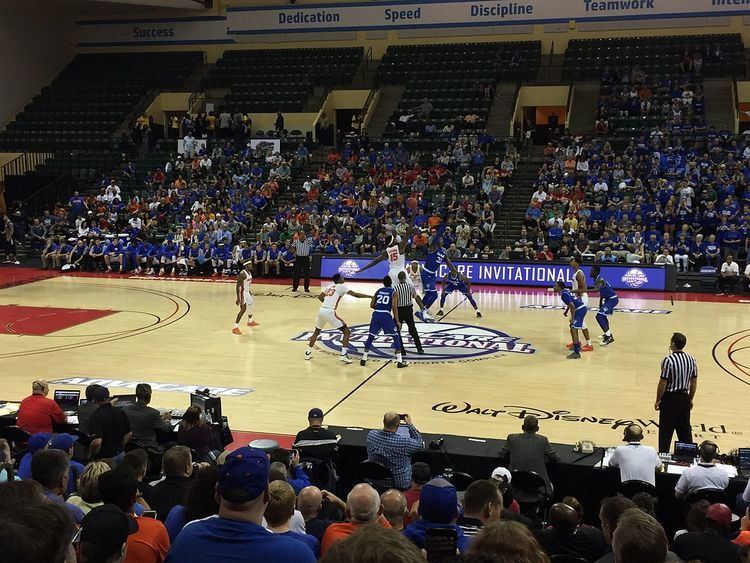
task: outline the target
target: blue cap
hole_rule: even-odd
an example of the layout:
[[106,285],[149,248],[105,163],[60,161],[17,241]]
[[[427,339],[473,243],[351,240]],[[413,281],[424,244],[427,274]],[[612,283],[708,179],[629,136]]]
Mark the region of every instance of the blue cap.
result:
[[223,498],[230,502],[242,503],[250,501],[256,498],[265,491],[268,485],[269,461],[266,453],[259,449],[247,447],[242,447],[227,455],[224,463],[219,470],[217,486],[219,492]]
[[69,434],[65,433],[61,433],[54,436],[51,441],[50,448],[67,451],[72,447],[74,443],[78,441],[79,437]]
[[27,448],[29,452],[34,453],[46,447],[53,435],[49,433],[37,433],[32,435],[31,435],[27,442]]
[[450,523],[456,516],[457,512],[457,492],[455,486],[440,476],[431,480],[424,485],[421,492],[419,502],[419,513],[423,521],[446,524]]

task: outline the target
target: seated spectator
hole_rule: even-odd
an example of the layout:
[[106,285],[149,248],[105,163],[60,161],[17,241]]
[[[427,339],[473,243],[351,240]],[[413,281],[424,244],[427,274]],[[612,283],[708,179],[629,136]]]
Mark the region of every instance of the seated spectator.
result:
[[287,563],[314,563],[316,559],[308,547],[295,539],[269,532],[261,524],[269,498],[268,487],[268,477],[269,463],[267,455],[261,450],[243,447],[228,454],[219,470],[216,492],[219,503],[218,517],[195,521],[184,527],[178,535],[166,560],[167,563],[203,563],[214,560],[219,552],[226,561],[241,561],[248,560]]
[[662,464],[657,452],[654,448],[642,444],[643,430],[639,425],[635,424],[625,427],[623,440],[628,445],[616,447],[609,461],[610,467],[617,467],[620,471],[620,481],[624,483],[628,481],[643,481],[655,486],[655,471],[661,470]]
[[616,528],[619,517],[627,510],[633,508],[637,508],[636,504],[628,498],[621,496],[617,496],[604,499],[601,504],[599,514],[602,532],[606,543],[610,546],[608,552],[596,561],[596,563],[614,563],[614,555],[611,550],[612,538],[614,532]]
[[468,547],[468,537],[464,535],[460,527],[455,524],[457,516],[457,497],[456,488],[442,477],[434,478],[423,487],[420,497],[418,510],[421,519],[410,524],[404,531],[404,535],[420,548],[424,548],[427,530],[433,528],[454,529],[457,535],[457,546],[460,552],[465,552]]
[[528,563],[549,563],[549,559],[540,546],[531,531],[521,523],[501,520],[492,522],[486,526],[473,538],[469,552],[469,556],[476,555],[483,555],[497,558],[490,560],[505,563],[523,562]]
[[170,511],[165,521],[165,526],[170,538],[173,543],[178,534],[187,523],[218,514],[219,504],[215,497],[215,492],[218,472],[216,466],[208,466],[199,468],[187,488],[184,498],[184,503],[173,507]]
[[667,555],[667,540],[664,530],[657,520],[636,508],[632,508],[625,511],[617,521],[617,526],[613,533],[612,544],[614,559],[617,563],[663,563]]
[[109,391],[106,387],[97,387],[93,393],[93,400],[99,406],[90,417],[90,435],[92,439],[89,449],[89,460],[106,459],[113,459],[121,460],[125,444],[131,436],[130,426],[127,416],[122,409],[116,408],[112,404]]
[[140,504],[146,507],[147,505],[146,499],[150,494],[152,487],[149,483],[143,482],[148,471],[149,463],[149,457],[147,451],[141,448],[137,448],[129,451],[123,456],[122,464],[132,468],[138,482],[138,495],[136,507]]
[[177,441],[178,445],[184,446],[194,451],[199,455],[201,460],[207,459],[208,455],[212,450],[217,449],[211,426],[203,420],[201,406],[193,405],[186,409],[182,420],[178,426],[177,435]]
[[70,477],[68,481],[68,488],[66,492],[66,496],[71,495],[76,489],[76,485],[83,471],[84,467],[81,463],[73,460],[73,454],[74,444],[78,441],[78,437],[65,433],[61,433],[53,436],[50,442],[49,448],[64,451],[68,457],[70,465]]
[[125,561],[128,537],[138,531],[138,524],[133,518],[129,518],[121,509],[109,503],[95,508],[83,519],[79,544],[79,563],[120,563]]
[[334,543],[321,560],[322,563],[424,563],[424,558],[418,549],[398,532],[376,526],[368,526],[360,529],[345,539]]
[[[311,485],[308,475],[300,465],[299,452],[295,450],[288,450],[280,448],[271,453],[270,457],[271,465],[271,481],[281,478],[291,484],[296,492]],[[277,472],[284,475],[280,477],[277,476]]]
[[729,483],[729,479],[727,473],[715,464],[715,459],[718,452],[718,447],[713,442],[705,441],[699,447],[700,462],[695,465],[687,468],[681,475],[675,487],[675,496],[679,498],[683,498],[703,489],[709,489],[722,490],[726,489]]
[[705,528],[703,532],[689,532],[676,537],[674,544],[674,551],[676,555],[685,560],[715,561],[725,563],[739,563],[739,547],[730,541],[732,518],[731,510],[725,504],[713,504],[708,507],[705,517]]
[[559,455],[551,444],[546,436],[538,435],[538,419],[532,415],[526,415],[522,427],[523,432],[518,434],[509,434],[499,455],[500,459],[508,460],[511,472],[516,470],[533,471],[540,475],[545,481],[548,491],[552,490],[546,466],[547,463],[556,463],[560,461]]
[[591,562],[595,561],[604,555],[607,550],[607,544],[601,531],[597,529],[579,526],[579,518],[577,512],[571,507],[562,503],[556,503],[550,508],[549,519],[550,527],[537,532],[536,537],[547,554],[551,556],[564,555],[582,558]]
[[340,499],[328,491],[322,491],[314,486],[309,486],[304,488],[297,497],[297,506],[304,519],[305,528],[305,532],[313,536],[321,542],[324,534],[327,528],[337,520],[322,518],[320,516],[325,501],[343,512],[346,508],[346,504]]
[[93,413],[98,407],[97,403],[94,400],[94,392],[97,387],[101,387],[97,384],[87,385],[85,392],[86,401],[81,404],[78,408],[77,414],[79,422],[79,431],[88,435],[90,432],[89,424],[90,418]]
[[169,513],[175,506],[184,504],[185,495],[191,480],[193,469],[193,462],[190,450],[184,446],[174,446],[165,453],[162,460],[162,466],[164,478],[153,486],[149,494],[149,505],[155,510],[160,521],[165,522]]
[[462,515],[458,517],[456,523],[461,529],[465,536],[470,537],[474,536],[485,526],[496,520],[500,520],[503,509],[503,498],[495,481],[489,480],[477,480],[470,484],[466,490],[462,502],[464,510]]
[[717,281],[718,287],[718,291],[717,295],[723,295],[727,292],[730,296],[734,295],[735,290],[739,276],[739,265],[733,259],[733,257],[730,253],[726,258],[724,263],[722,263]]
[[158,442],[158,433],[165,433],[171,431],[171,427],[168,421],[171,419],[171,414],[168,410],[162,414],[156,409],[149,406],[152,396],[152,390],[150,384],[141,383],[136,386],[136,402],[125,406],[123,410],[127,416],[132,434],[130,440],[148,451],[161,452],[162,450]]
[[385,519],[381,517],[383,509],[379,496],[376,490],[366,483],[356,484],[347,497],[345,516],[348,522],[336,523],[329,525],[321,543],[321,554],[325,556],[328,549],[336,542],[348,537],[360,528],[373,524],[390,528],[390,524]]
[[75,494],[68,498],[68,503],[72,504],[81,509],[85,515],[94,508],[102,505],[101,497],[98,486],[98,480],[101,475],[111,469],[109,465],[100,461],[94,461],[86,465],[80,476]]
[[31,479],[31,463],[34,454],[49,447],[52,434],[48,433],[36,433],[31,435],[26,445],[26,452],[21,459],[18,468],[16,472],[16,476],[22,479]]
[[65,452],[58,450],[47,449],[36,453],[32,458],[31,465],[31,478],[43,487],[43,496],[49,500],[65,507],[78,525],[82,521],[84,514],[81,509],[65,501],[65,497],[70,473],[69,460]]
[[412,423],[410,415],[406,415],[404,421],[409,433],[409,438],[396,433],[400,424],[399,413],[387,412],[383,419],[383,429],[369,431],[367,438],[367,452],[369,460],[382,464],[390,470],[393,476],[393,481],[390,485],[400,490],[406,490],[411,485],[411,455],[422,449],[424,445],[421,435]]
[[170,546],[169,537],[163,523],[153,518],[135,516],[134,507],[137,496],[137,480],[131,468],[127,466],[122,465],[101,475],[98,482],[101,498],[104,504],[113,504],[129,517],[134,519],[138,526],[137,532],[128,535],[125,563],[160,563],[164,561]]
[[407,515],[407,503],[403,493],[395,489],[390,489],[379,496],[383,507],[383,516],[389,523],[394,530],[401,531],[405,528],[405,519]]
[[309,548],[316,557],[319,555],[320,547],[319,541],[313,536],[293,531],[289,528],[289,523],[295,511],[295,494],[291,485],[283,481],[274,481],[269,484],[268,490],[269,492],[269,500],[265,512],[265,519],[267,523],[267,529],[275,534],[286,536],[301,542]]
[[32,394],[22,400],[19,406],[16,425],[23,430],[30,434],[34,434],[42,432],[50,433],[54,431],[53,424],[64,424],[68,419],[54,400],[47,398],[49,391],[49,384],[43,380],[35,380],[32,384]]
[[423,462],[417,462],[412,465],[411,485],[404,493],[407,503],[407,510],[411,513],[413,505],[419,500],[423,486],[432,479],[431,469],[427,463]]

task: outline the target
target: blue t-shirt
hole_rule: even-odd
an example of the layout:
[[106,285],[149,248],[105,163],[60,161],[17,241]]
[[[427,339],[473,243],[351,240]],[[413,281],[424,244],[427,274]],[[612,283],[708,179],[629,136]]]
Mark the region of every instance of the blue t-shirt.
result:
[[318,558],[320,551],[320,543],[314,536],[293,531],[289,531],[284,533],[278,534],[279,535],[292,538],[303,543],[308,546],[314,555]]
[[269,563],[316,563],[316,557],[308,547],[300,541],[270,532],[261,526],[253,523],[218,517],[210,517],[205,519],[192,522],[185,526],[175,540],[166,559],[166,563],[205,563],[219,558],[224,563],[244,563],[250,561],[265,561]]

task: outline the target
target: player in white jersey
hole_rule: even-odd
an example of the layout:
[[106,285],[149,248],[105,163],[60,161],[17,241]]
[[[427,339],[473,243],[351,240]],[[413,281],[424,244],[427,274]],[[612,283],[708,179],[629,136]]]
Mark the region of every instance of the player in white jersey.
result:
[[580,268],[580,263],[577,258],[571,258],[570,264],[573,271],[573,275],[571,285],[571,289],[574,294],[578,295],[585,305],[588,307],[588,299],[586,278],[584,273]]
[[387,243],[386,248],[379,256],[366,265],[359,271],[360,273],[374,266],[383,260],[387,260],[389,264],[389,268],[388,275],[391,279],[394,287],[398,282],[398,274],[401,272],[406,272],[405,263],[405,256],[406,248],[412,236],[414,229],[414,224],[416,217],[416,213],[414,213],[409,226],[404,236],[400,237],[396,234],[391,234]]
[[410,262],[410,263],[407,269],[408,278],[418,294],[423,294],[423,289],[421,275],[422,269],[418,261],[414,260]]
[[351,365],[352,361],[347,354],[350,334],[350,330],[346,324],[335,312],[342,297],[347,294],[357,298],[371,299],[372,296],[356,292],[349,289],[342,275],[337,273],[332,278],[333,283],[326,287],[317,297],[322,303],[318,313],[315,329],[309,340],[305,356],[306,361],[312,359],[314,345],[319,335],[326,325],[331,325],[332,328],[342,330],[342,341],[340,361]]
[[252,276],[251,272],[253,264],[251,260],[244,264],[244,268],[238,275],[236,286],[236,294],[237,296],[236,303],[240,308],[239,312],[236,318],[232,333],[238,335],[242,334],[239,325],[246,311],[248,315],[247,327],[255,327],[260,325],[253,318],[253,309],[254,301],[250,289],[252,282]]

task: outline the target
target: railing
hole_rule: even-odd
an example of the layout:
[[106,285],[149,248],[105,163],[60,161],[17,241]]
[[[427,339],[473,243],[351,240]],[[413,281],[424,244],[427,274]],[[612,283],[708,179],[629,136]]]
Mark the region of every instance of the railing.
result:
[[733,104],[733,113],[734,123],[733,121],[734,128],[733,132],[736,134],[740,132],[739,129],[739,103],[738,92],[737,79],[736,75],[732,77]]
[[34,153],[23,153],[14,159],[8,162],[0,168],[0,181],[2,181],[9,175],[22,175],[26,172],[34,169],[39,165],[43,163],[55,154],[51,152],[36,152]]
[[44,210],[51,209],[57,202],[67,198],[73,183],[73,177],[68,174],[63,174],[30,195],[21,201],[21,206],[27,210],[27,212],[37,215],[41,214]]
[[571,84],[568,91],[568,96],[566,104],[566,113],[565,128],[568,129],[570,123],[571,111],[574,99],[574,94],[575,84]]
[[369,93],[367,98],[364,103],[360,115],[360,130],[361,134],[365,134],[367,126],[371,117],[372,111],[374,108],[373,102],[378,98],[380,93],[377,88],[372,88]]
[[362,65],[362,78],[364,82],[366,74],[369,69],[369,65],[373,60],[373,51],[371,45],[365,54]]
[[188,99],[187,110],[190,113],[198,113],[202,111],[203,107],[206,103],[207,95],[205,91],[194,91]]

